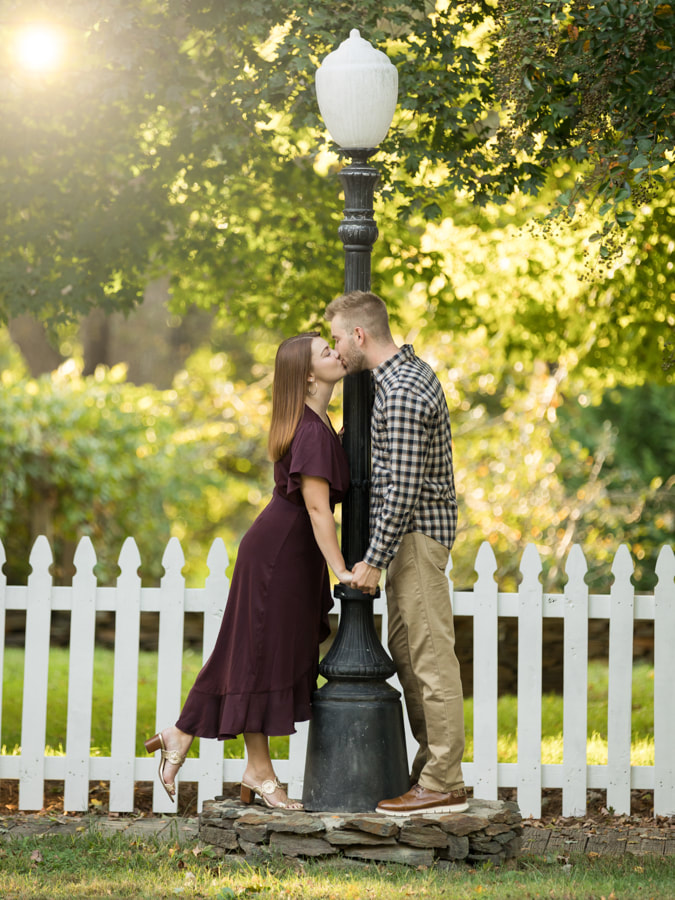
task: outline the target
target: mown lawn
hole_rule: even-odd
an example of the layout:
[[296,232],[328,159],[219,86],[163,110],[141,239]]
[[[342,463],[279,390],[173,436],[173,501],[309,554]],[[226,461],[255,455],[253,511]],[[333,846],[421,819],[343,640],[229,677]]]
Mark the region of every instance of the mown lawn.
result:
[[291,862],[277,859],[255,866],[226,857],[218,858],[213,849],[193,842],[185,845],[130,840],[121,836],[105,837],[90,831],[76,836],[60,836],[11,840],[0,844],[0,896],[5,900],[71,900],[108,897],[141,900],[183,897],[222,900],[241,898],[306,898],[310,900],[387,900],[412,897],[428,900],[536,900],[639,900],[672,900],[675,881],[675,859],[671,857],[575,858],[568,860],[524,858],[499,868],[489,866],[473,869],[463,864],[447,870],[435,867],[417,870],[402,866],[344,863]]

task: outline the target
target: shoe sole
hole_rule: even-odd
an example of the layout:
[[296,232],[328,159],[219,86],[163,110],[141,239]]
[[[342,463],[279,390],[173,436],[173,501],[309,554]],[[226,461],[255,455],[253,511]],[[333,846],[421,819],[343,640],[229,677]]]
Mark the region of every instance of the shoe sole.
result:
[[412,810],[398,811],[383,809],[378,806],[376,812],[387,816],[402,817],[409,817],[415,815],[432,815],[464,812],[470,808],[467,802],[462,804],[450,805],[421,808]]

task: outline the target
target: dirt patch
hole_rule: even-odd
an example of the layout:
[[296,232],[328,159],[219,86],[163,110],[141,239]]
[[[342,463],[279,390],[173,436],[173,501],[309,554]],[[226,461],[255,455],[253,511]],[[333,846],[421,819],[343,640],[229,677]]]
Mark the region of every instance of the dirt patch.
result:
[[[63,815],[64,785],[62,781],[45,781],[44,806],[40,811],[30,811],[31,815]],[[19,790],[18,781],[0,780],[0,816],[15,815],[23,811],[19,809]],[[88,811],[89,815],[109,815],[109,786],[107,782],[90,783]],[[134,812],[127,814],[116,814],[122,816],[126,815],[145,816],[152,815],[153,782],[138,782],[135,787],[134,796]],[[177,814],[182,817],[193,817],[197,815],[197,797],[198,791],[196,783],[185,783],[180,787]],[[224,785],[224,795],[238,797],[239,785]],[[79,816],[82,812],[72,813]]]
[[[581,829],[590,834],[612,834],[616,839],[628,830],[648,831],[653,837],[657,833],[671,836],[675,828],[675,817],[654,816],[653,799],[653,791],[631,791],[631,815],[617,815],[606,807],[606,792],[602,790],[588,790],[587,795],[587,803],[586,814],[582,817],[562,817],[562,789],[545,789],[542,793],[542,814],[540,819],[527,818],[523,820],[523,824],[530,827],[555,830],[562,829]],[[517,801],[517,791],[513,789],[499,789],[499,799]]]

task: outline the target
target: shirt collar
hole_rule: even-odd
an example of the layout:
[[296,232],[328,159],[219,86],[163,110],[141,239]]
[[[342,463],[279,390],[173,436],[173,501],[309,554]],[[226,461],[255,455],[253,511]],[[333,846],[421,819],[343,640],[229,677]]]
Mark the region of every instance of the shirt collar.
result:
[[414,347],[410,344],[405,344],[399,349],[397,353],[372,370],[372,376],[374,383],[378,386],[387,382],[394,373],[395,369],[404,362],[411,360],[414,356]]

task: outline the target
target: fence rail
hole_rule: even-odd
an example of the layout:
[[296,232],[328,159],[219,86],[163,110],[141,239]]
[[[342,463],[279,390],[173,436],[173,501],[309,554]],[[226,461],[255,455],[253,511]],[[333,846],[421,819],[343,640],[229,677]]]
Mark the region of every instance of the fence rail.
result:
[[[607,789],[607,804],[618,813],[630,813],[630,789],[654,790],[654,815],[675,815],[675,556],[670,546],[663,546],[656,563],[657,584],[653,593],[636,595],[631,580],[634,565],[626,545],[619,547],[612,566],[613,583],[609,594],[590,594],[584,579],[588,567],[580,546],[573,546],[566,564],[567,582],[563,594],[544,593],[540,582],[541,560],[532,544],[522,554],[519,592],[500,592],[494,577],[498,565],[488,542],[482,544],[476,559],[477,580],[472,591],[453,591],[454,615],[473,617],[474,651],[474,761],[463,763],[464,778],[476,797],[496,800],[498,788],[516,788],[522,815],[540,817],[543,788],[562,788],[563,816],[584,815],[587,789]],[[120,574],[114,587],[98,586],[94,572],[96,556],[89,538],[82,538],[75,555],[76,573],[70,586],[54,586],[49,571],[53,558],[47,538],[39,537],[29,557],[32,570],[26,586],[8,586],[2,571],[6,556],[0,542],[0,672],[4,672],[5,610],[26,611],[24,676],[20,755],[0,755],[0,778],[19,780],[19,809],[28,811],[43,808],[45,779],[64,781],[64,810],[86,811],[90,781],[110,782],[109,811],[133,811],[135,782],[154,780],[153,810],[172,813],[176,809],[156,783],[154,758],[135,756],[140,622],[141,613],[158,612],[156,728],[176,720],[181,703],[181,668],[175,662],[182,658],[185,613],[203,612],[203,656],[206,660],[213,647],[228,594],[228,554],[221,539],[213,543],[207,561],[209,573],[203,588],[186,588],[182,570],[186,560],[176,538],[168,543],[162,561],[165,571],[159,587],[142,587],[138,571],[142,561],[133,538],[125,541],[119,559]],[[639,618],[654,622],[654,766],[631,766],[633,625]],[[562,619],[564,631],[563,724],[563,763],[542,763],[542,625],[546,617]],[[593,618],[609,620],[608,764],[587,765],[588,623]],[[518,619],[518,763],[498,762],[497,689],[499,619],[512,616]],[[51,612],[62,609],[71,613],[67,720],[64,756],[45,756]],[[112,731],[110,757],[90,756],[93,707],[93,660],[97,612],[115,612]],[[243,774],[244,760],[223,758],[223,745],[216,740],[201,740],[199,757],[189,758],[180,773],[184,782],[198,782],[198,804],[221,793],[223,782],[237,782]],[[302,792],[307,726],[302,723],[290,740],[288,759],[274,761],[277,772],[295,797]],[[374,607],[386,636],[386,601],[380,597]],[[408,752],[412,758],[416,744],[407,731]]]

